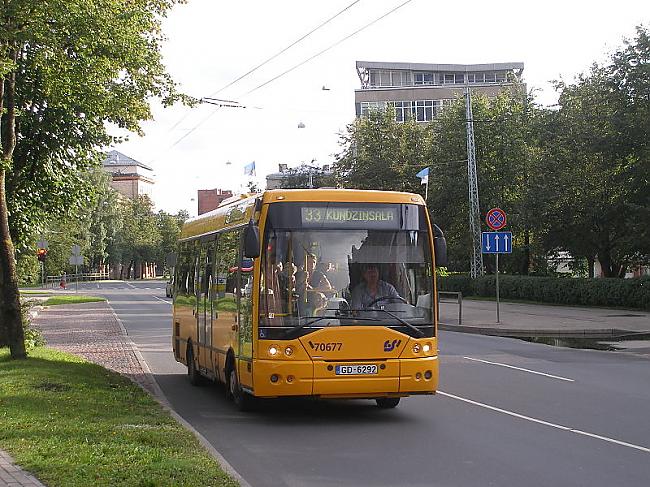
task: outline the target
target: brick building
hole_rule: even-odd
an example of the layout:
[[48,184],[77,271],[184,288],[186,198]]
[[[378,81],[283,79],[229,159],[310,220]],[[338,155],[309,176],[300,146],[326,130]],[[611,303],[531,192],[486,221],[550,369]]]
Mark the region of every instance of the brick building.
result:
[[215,188],[216,189],[204,190],[197,190],[198,210],[198,215],[204,214],[217,208],[224,200],[233,196],[232,191]]

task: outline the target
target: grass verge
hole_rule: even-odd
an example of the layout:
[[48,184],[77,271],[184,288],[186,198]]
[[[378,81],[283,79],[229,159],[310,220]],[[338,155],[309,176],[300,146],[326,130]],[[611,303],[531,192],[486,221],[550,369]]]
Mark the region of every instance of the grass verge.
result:
[[92,296],[76,295],[63,295],[51,297],[46,300],[42,303],[45,306],[57,305],[70,304],[76,304],[92,302],[98,302],[105,301],[105,298]]
[[18,464],[35,475],[49,486],[169,486],[173,485],[236,486],[236,482],[225,474],[214,459],[205,452],[193,435],[176,422],[145,392],[126,378],[75,356],[42,347],[31,350],[29,359],[21,361],[10,360],[8,349],[0,349],[0,448],[9,452]]

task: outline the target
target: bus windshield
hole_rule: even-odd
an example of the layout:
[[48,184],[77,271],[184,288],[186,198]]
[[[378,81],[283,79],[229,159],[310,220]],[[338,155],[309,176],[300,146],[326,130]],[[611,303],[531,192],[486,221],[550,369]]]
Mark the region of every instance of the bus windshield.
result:
[[339,205],[331,203],[324,207],[291,209],[286,202],[275,215],[270,207],[264,234],[260,296],[259,338],[291,339],[328,326],[388,326],[414,337],[433,336],[434,331],[432,294],[433,274],[428,231],[423,208],[412,205]]

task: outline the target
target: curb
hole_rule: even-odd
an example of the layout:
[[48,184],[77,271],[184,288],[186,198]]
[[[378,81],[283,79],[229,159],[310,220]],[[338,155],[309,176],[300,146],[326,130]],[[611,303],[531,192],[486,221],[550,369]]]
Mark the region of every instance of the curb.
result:
[[532,329],[510,328],[497,328],[494,324],[474,326],[439,323],[438,327],[440,330],[491,336],[512,337],[539,337],[562,338],[607,338],[637,335],[647,335],[649,333],[614,328],[610,329],[591,329],[577,330],[555,329]]
[[112,314],[131,347],[145,375],[152,385],[153,392],[147,389],[141,384],[136,381],[132,381],[152,396],[162,407],[166,411],[178,422],[195,436],[199,442],[219,464],[223,470],[243,487],[252,487],[201,433],[197,430],[174,410],[156,380],[144,358],[138,348],[130,337],[120,318],[116,314],[108,299],[106,302]]

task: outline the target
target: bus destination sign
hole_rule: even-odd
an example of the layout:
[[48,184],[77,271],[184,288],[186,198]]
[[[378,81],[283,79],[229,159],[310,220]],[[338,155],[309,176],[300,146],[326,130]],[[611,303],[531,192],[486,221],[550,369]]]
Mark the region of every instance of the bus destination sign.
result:
[[305,207],[301,208],[301,222],[304,227],[334,227],[379,228],[391,229],[399,228],[400,224],[399,211],[399,207],[344,207],[339,206],[335,207]]

